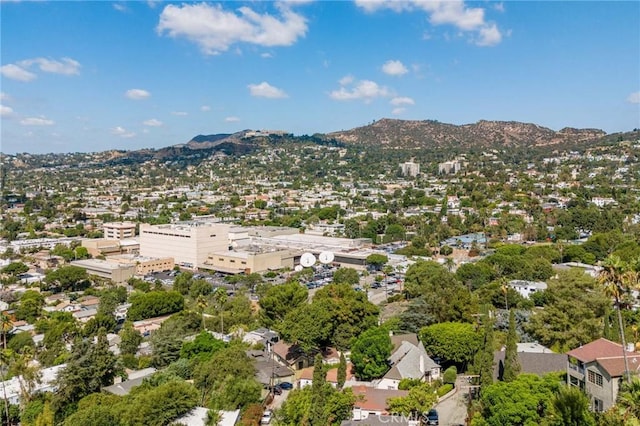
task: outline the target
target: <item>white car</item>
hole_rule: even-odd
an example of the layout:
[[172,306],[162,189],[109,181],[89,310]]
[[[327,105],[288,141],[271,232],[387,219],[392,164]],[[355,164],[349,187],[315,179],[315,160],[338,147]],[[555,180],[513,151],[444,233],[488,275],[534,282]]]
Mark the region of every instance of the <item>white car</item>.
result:
[[271,422],[272,417],[272,413],[271,410],[266,410],[263,414],[263,415],[260,422],[261,425],[269,425]]

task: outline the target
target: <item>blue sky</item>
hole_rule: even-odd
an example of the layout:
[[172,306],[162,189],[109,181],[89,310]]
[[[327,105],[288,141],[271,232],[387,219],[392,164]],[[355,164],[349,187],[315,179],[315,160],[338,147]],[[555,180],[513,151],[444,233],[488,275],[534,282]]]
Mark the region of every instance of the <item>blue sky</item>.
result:
[[198,134],[229,133],[245,129],[277,129],[302,134],[350,129],[384,117],[417,120],[432,119],[455,124],[472,123],[482,119],[532,122],[558,130],[564,127],[595,127],[610,132],[627,131],[640,126],[640,2],[510,1],[506,2],[420,1],[156,2],[59,1],[0,1],[1,34],[0,107],[2,122],[0,151],[5,153],[90,152],[112,149],[158,148],[186,142]]

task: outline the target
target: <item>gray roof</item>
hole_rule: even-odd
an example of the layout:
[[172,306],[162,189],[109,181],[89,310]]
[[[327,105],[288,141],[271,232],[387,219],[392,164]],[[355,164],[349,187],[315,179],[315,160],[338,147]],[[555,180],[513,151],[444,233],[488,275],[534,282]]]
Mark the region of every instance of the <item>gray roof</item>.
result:
[[[553,372],[565,371],[567,367],[567,355],[554,353],[526,352],[518,352],[518,360],[520,364],[522,373],[528,373],[542,375]],[[494,354],[494,379],[499,379],[502,375],[504,368],[504,363],[505,351],[496,351]]]
[[[405,340],[396,351],[390,356],[389,361],[393,367],[385,374],[384,378],[396,380],[400,380],[406,378],[420,379],[424,376],[426,372],[439,367],[427,354],[422,342],[419,342],[417,346]],[[421,369],[421,360],[422,358],[423,369]]]

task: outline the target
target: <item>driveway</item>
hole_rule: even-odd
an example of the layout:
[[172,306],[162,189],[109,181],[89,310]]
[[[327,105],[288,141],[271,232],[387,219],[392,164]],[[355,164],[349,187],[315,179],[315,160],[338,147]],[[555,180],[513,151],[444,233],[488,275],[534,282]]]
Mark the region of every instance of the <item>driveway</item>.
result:
[[458,375],[456,382],[456,391],[453,395],[437,404],[435,408],[437,409],[439,416],[439,425],[443,426],[466,425],[467,410],[467,389],[463,388],[467,384],[462,375]]

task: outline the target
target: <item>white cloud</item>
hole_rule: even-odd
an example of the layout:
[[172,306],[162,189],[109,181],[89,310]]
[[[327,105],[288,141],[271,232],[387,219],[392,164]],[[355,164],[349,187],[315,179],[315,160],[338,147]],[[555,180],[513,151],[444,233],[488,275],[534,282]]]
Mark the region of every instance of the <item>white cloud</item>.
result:
[[135,100],[141,100],[149,98],[151,95],[148,91],[141,89],[130,89],[125,92],[125,96],[130,99]]
[[240,118],[235,116],[229,116],[224,119],[225,122],[230,123],[239,122],[240,120]]
[[238,43],[246,43],[264,46],[289,46],[293,44],[301,37],[305,36],[307,29],[306,19],[301,15],[292,11],[288,3],[275,3],[280,16],[256,13],[249,7],[241,7],[235,11],[226,10],[219,4],[215,5],[204,3],[196,4],[168,5],[162,10],[159,23],[156,29],[160,36],[166,34],[173,38],[183,37],[197,44],[205,54],[214,55],[228,50],[231,45]]
[[73,59],[65,57],[60,60],[54,60],[40,57],[40,58],[27,59],[19,62],[19,65],[27,68],[35,64],[38,65],[41,71],[58,74],[69,75],[79,75],[81,64],[77,61]]
[[7,64],[0,67],[0,74],[7,78],[20,81],[27,82],[31,81],[37,78],[37,75],[17,65],[13,64]]
[[479,38],[474,42],[479,46],[493,46],[499,44],[502,40],[502,35],[495,24],[484,27],[479,30]]
[[632,103],[636,104],[640,103],[640,91],[636,92],[634,92],[630,94],[627,98],[628,103]]
[[263,58],[268,59],[273,57],[271,53],[267,52],[266,52],[259,55]]
[[406,74],[408,70],[401,61],[397,60],[390,60],[385,62],[382,67],[382,71],[388,75],[399,76]]
[[351,75],[347,75],[343,77],[337,82],[342,86],[345,86],[350,84],[354,81],[354,77]]
[[171,112],[172,115],[179,116],[187,116],[188,114],[187,112],[181,111],[175,111]]
[[131,138],[135,136],[135,132],[131,132],[120,126],[117,126],[111,130],[111,133],[122,138]]
[[436,0],[432,1],[416,0],[397,1],[385,0],[356,0],[357,6],[370,13],[383,9],[387,9],[399,12],[423,11],[427,14],[432,25],[451,25],[464,32],[471,32],[477,34],[477,40],[473,40],[479,46],[492,46],[498,44],[501,40],[502,36],[497,26],[486,21],[485,16],[485,9],[477,7],[470,7],[462,0]]
[[211,107],[207,105],[202,105],[200,108],[201,111],[206,112],[211,110]]
[[406,105],[413,105],[416,103],[415,102],[412,98],[408,97],[393,97],[395,98],[391,99],[390,103],[395,106]]
[[56,123],[52,120],[48,119],[44,117],[28,117],[21,120],[20,124],[24,126],[50,126],[55,124]]
[[3,105],[0,104],[0,116],[7,117],[5,116],[9,116],[13,114],[13,109],[10,107]]
[[394,108],[391,113],[394,115],[399,115],[405,112],[406,110],[406,108],[400,107],[396,107],[398,108]]
[[113,6],[114,9],[120,12],[127,12],[128,10],[127,6],[125,4],[119,3],[114,3]]
[[11,98],[8,94],[4,92],[0,92],[0,101],[10,101],[11,99]]
[[281,89],[275,87],[271,85],[265,81],[258,84],[250,84],[246,87],[248,87],[252,96],[258,97],[273,98],[285,98],[289,96]]
[[143,123],[143,125],[153,127],[159,127],[163,125],[163,122],[154,118],[146,120]]
[[361,80],[356,83],[354,87],[350,88],[344,87],[340,87],[340,89],[332,91],[329,95],[332,99],[340,101],[357,100],[363,100],[367,103],[371,102],[374,99],[380,97],[388,97],[393,95],[386,87],[378,85],[376,82],[368,80]]

